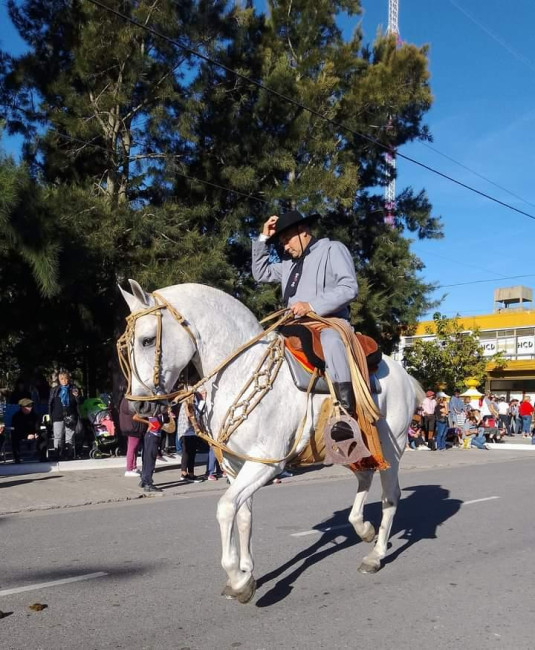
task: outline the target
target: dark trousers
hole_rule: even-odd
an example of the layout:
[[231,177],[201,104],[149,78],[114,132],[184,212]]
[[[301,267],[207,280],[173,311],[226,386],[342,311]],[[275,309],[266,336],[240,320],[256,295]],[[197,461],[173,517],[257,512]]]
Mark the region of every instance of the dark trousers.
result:
[[506,414],[500,414],[499,417],[500,425],[504,428],[506,429],[506,433],[508,436],[512,434],[511,433],[510,420],[511,420],[510,415]]
[[142,467],[141,481],[143,485],[151,485],[153,482],[153,475],[155,467],[160,437],[151,433],[147,432],[143,438]]
[[426,441],[434,437],[435,427],[435,414],[431,415],[423,415],[423,427],[425,434]]
[[181,468],[182,473],[194,474],[195,460],[197,448],[197,438],[193,435],[181,436],[182,445]]
[[11,448],[13,456],[14,462],[20,463],[20,444],[21,440],[20,436],[12,432],[11,435]]

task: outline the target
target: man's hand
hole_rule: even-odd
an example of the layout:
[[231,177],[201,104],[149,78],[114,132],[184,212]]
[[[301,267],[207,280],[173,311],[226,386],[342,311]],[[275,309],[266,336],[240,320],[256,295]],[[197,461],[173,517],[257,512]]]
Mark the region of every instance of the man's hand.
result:
[[300,301],[293,304],[289,307],[290,311],[297,317],[303,317],[309,312],[313,311],[309,303]]
[[275,234],[276,225],[277,219],[278,221],[278,216],[274,215],[269,217],[267,221],[264,224],[262,234],[266,236],[266,237],[270,237]]

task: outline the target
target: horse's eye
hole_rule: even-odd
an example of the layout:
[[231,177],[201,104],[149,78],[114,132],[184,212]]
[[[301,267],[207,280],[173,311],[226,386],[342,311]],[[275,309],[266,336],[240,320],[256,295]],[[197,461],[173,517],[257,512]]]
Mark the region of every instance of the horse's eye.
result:
[[147,337],[142,340],[142,343],[143,347],[148,347],[153,345],[156,337]]

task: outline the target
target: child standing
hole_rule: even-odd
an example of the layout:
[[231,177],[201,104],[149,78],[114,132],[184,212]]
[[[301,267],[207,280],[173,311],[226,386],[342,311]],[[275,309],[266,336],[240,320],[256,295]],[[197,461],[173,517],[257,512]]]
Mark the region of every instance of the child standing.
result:
[[162,422],[159,417],[150,417],[146,420],[136,413],[132,420],[146,424],[148,428],[143,437],[142,468],[140,486],[148,493],[159,493],[163,490],[153,484],[153,477],[161,434]]

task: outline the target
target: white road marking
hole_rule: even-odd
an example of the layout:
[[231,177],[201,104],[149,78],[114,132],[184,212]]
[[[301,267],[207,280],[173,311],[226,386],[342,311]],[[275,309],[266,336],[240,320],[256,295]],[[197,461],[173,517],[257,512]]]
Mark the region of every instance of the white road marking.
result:
[[[352,524],[344,524],[330,527],[314,529],[296,533],[293,533],[289,536],[296,537],[302,537],[317,534],[322,534],[326,532],[343,529],[352,528]],[[491,496],[489,497],[466,501],[462,503],[463,506],[472,504],[477,503],[499,499],[499,496]]]
[[17,588],[0,590],[0,597],[14,594],[24,592],[50,587],[54,587],[60,585],[102,577],[103,577],[109,574],[105,572],[94,572],[96,573],[87,574],[70,578],[68,578],[42,583],[35,583],[35,584]]
[[501,498],[498,496],[491,496],[489,497],[466,501],[462,503],[463,507],[465,505],[469,505],[474,503],[478,503],[493,500]]

